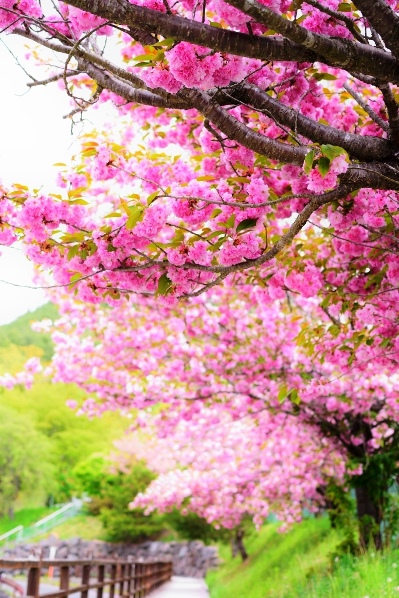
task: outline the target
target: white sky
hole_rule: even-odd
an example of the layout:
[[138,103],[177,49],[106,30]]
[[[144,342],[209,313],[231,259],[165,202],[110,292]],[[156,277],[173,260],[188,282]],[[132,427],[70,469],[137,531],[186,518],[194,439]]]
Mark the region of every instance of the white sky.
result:
[[[0,97],[0,179],[5,183],[15,182],[35,187],[48,186],[54,179],[57,169],[51,166],[57,162],[63,162],[72,152],[72,145],[79,131],[77,129],[72,136],[70,120],[61,118],[71,110],[67,96],[54,84],[43,87],[27,88],[28,77],[18,65],[5,46],[0,43],[0,69],[2,77],[2,87]],[[32,285],[32,266],[20,251],[0,247],[0,280],[13,284],[0,282],[0,325],[6,323],[46,302],[44,291],[11,286],[12,284]],[[15,54],[24,63],[23,57],[26,51],[23,41],[10,36],[2,37]]]

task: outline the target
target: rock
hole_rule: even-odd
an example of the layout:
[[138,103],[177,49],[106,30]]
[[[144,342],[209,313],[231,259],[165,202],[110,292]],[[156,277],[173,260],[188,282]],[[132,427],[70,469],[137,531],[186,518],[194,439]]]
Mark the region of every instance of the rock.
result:
[[181,542],[170,542],[150,541],[139,544],[112,544],[99,541],[85,541],[78,538],[62,541],[53,536],[36,544],[20,545],[4,551],[3,558],[27,559],[41,557],[47,559],[50,552],[50,547],[57,546],[56,559],[82,560],[94,558],[99,560],[103,559],[116,558],[142,562],[158,560],[173,560],[174,575],[186,577],[204,577],[209,569],[217,567],[218,561],[217,548],[210,546],[205,546],[201,541]]

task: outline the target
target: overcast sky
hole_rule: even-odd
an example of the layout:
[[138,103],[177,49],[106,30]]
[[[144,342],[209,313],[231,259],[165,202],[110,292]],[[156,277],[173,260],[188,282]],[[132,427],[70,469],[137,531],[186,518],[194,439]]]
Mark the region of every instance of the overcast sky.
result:
[[[3,44],[0,43],[0,60],[2,79],[2,87],[0,99],[0,179],[5,183],[16,182],[36,187],[48,186],[55,178],[56,170],[52,165],[57,162],[62,162],[73,152],[73,144],[79,131],[72,135],[70,121],[62,118],[70,109],[67,96],[56,86],[36,87],[29,90],[26,85],[29,79]],[[32,267],[20,251],[0,247],[0,280],[6,282],[0,282],[0,325],[6,323],[44,303],[46,299],[43,291],[17,287],[12,285],[32,285]],[[7,42],[17,56],[22,58],[26,51],[22,41],[9,36]]]

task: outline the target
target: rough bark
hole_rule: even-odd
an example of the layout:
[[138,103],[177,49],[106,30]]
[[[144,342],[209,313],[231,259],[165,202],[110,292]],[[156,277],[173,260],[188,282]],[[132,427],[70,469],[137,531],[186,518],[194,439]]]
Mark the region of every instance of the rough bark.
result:
[[386,45],[396,57],[399,57],[399,16],[382,0],[355,0],[355,4],[358,8],[368,20],[371,26],[374,28]]
[[243,540],[244,536],[244,531],[241,529],[236,529],[234,537],[232,543],[232,552],[234,557],[238,553],[239,553],[241,557],[242,561],[244,561],[248,559],[248,554],[245,548]]
[[344,39],[315,34],[287,20],[257,2],[250,0],[228,0],[229,3],[251,17],[256,21],[266,25],[285,37],[285,39],[244,34],[210,26],[188,19],[156,11],[124,2],[113,0],[67,0],[66,3],[120,25],[125,25],[150,33],[154,33],[207,47],[222,52],[265,60],[293,61],[298,62],[313,62],[317,61],[344,68],[350,71],[355,69],[366,75],[377,77],[382,81],[388,81],[399,83],[399,64],[393,55],[378,48]]
[[356,498],[357,514],[359,522],[360,544],[363,549],[367,549],[372,541],[378,551],[382,548],[381,524],[382,520],[382,508],[372,497],[370,489],[366,486],[359,486],[355,488]]

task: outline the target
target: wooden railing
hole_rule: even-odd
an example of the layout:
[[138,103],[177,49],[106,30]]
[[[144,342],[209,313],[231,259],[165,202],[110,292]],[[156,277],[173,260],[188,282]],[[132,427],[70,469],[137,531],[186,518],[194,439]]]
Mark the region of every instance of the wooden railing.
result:
[[[104,589],[108,598],[141,598],[148,596],[150,592],[170,579],[172,575],[172,561],[138,563],[127,560],[30,560],[12,560],[0,560],[0,570],[28,571],[26,596],[34,598],[66,598],[72,594],[80,593],[81,598],[105,598]],[[44,571],[49,569],[59,571],[59,591],[41,593],[40,588],[40,581]],[[89,597],[89,590],[95,590],[95,595],[92,591]]]

